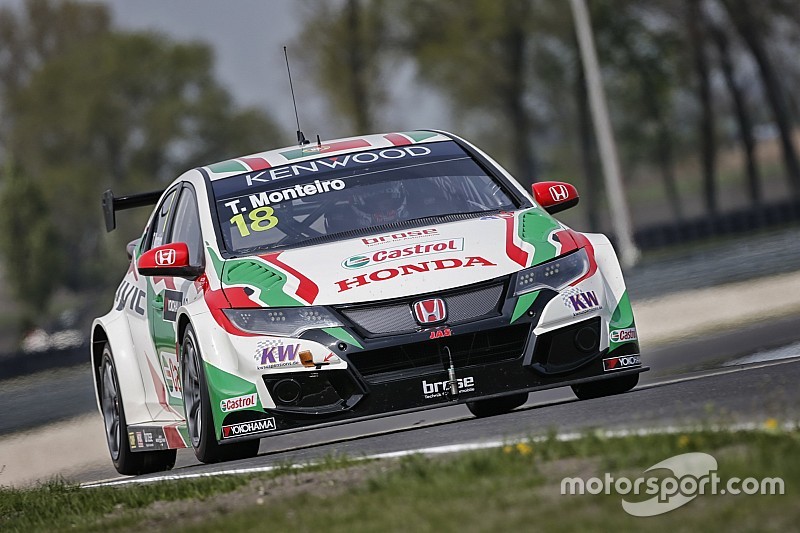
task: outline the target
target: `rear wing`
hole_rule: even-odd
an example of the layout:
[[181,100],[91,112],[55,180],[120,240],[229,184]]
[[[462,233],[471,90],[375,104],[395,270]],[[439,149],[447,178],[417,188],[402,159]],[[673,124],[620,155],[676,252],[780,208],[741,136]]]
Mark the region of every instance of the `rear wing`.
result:
[[112,190],[108,189],[102,194],[102,205],[107,233],[115,229],[116,225],[115,215],[117,211],[150,205],[155,205],[165,190],[163,190],[118,197],[114,197]]

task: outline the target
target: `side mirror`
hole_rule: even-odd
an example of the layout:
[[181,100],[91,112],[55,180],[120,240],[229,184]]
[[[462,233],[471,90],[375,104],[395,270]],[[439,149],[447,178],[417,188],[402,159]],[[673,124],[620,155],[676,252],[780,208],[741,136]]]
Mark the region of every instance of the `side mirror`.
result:
[[204,267],[190,265],[189,258],[189,251],[186,243],[178,242],[180,243],[171,243],[154,248],[146,252],[139,258],[137,266],[139,273],[144,276],[170,276],[194,279],[201,275],[204,271]]
[[532,186],[532,190],[535,201],[550,214],[554,214],[573,207],[579,203],[579,195],[577,189],[572,185],[567,183],[554,181],[534,183]]

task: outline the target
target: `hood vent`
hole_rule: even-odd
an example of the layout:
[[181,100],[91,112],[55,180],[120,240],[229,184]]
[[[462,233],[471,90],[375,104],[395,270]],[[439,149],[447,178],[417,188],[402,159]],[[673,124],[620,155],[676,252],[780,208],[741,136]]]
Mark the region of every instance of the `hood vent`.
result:
[[279,285],[286,281],[285,276],[263,264],[253,261],[233,261],[224,269],[223,283],[230,285],[246,284],[258,287],[263,291],[269,291],[274,285]]
[[531,210],[526,212],[521,216],[520,225],[520,237],[524,242],[534,243],[546,240],[551,231],[561,228],[560,224],[543,211]]

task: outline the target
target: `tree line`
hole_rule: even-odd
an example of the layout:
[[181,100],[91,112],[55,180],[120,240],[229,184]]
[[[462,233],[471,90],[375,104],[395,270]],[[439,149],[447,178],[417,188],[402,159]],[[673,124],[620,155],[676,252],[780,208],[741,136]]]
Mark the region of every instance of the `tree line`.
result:
[[[121,231],[103,237],[98,198],[111,185],[119,194],[160,188],[186,168],[287,143],[265,110],[238,107],[212,74],[213,56],[209,46],[201,42],[178,43],[156,34],[115,29],[105,5],[67,0],[26,0],[19,7],[0,7],[0,257],[7,280],[31,320],[45,310],[54,290],[63,287],[79,293],[112,287],[124,268],[123,239],[140,231],[146,213],[135,213],[120,220]],[[581,182],[589,230],[601,229],[603,212],[600,170],[572,17],[568,3],[558,0],[417,0],[399,3],[386,0],[306,0],[298,9],[303,26],[291,48],[304,50],[294,56],[337,118],[336,137],[391,130],[392,86],[402,68],[413,70],[417,84],[436,92],[457,122],[461,133],[487,149],[524,182],[573,175]],[[687,217],[681,162],[689,155],[699,161],[702,205],[711,217],[720,211],[720,153],[724,145],[736,145],[744,161],[743,186],[755,206],[765,201],[764,169],[757,157],[760,127],[770,124],[780,150],[781,172],[791,196],[800,200],[800,166],[792,135],[800,115],[800,69],[796,51],[800,42],[800,12],[794,0],[589,0],[594,33],[624,168],[646,165],[658,174],[659,196],[675,220]]]
[[99,199],[103,190],[112,186],[118,195],[162,188],[178,174],[191,167],[276,145],[282,141],[271,118],[263,110],[236,108],[230,95],[212,76],[213,56],[209,46],[201,42],[177,43],[157,34],[121,31],[112,26],[107,7],[100,4],[50,0],[27,0],[20,9],[0,7],[0,216],[0,247],[6,279],[24,310],[25,321],[40,318],[54,290],[61,287],[80,293],[106,290],[118,281],[126,260],[123,240],[140,231],[147,213],[135,211],[120,220],[121,230],[104,237]]
[[[543,179],[565,159],[580,162],[572,171],[584,175],[589,227],[598,228],[599,169],[574,26],[568,3],[551,0],[483,0],[390,2],[383,0],[343,0],[323,4],[308,1],[305,12],[305,28],[296,43],[313,52],[302,55],[308,70],[352,132],[377,131],[384,128],[388,86],[399,63],[412,63],[420,84],[436,89],[458,117],[464,117],[464,129],[495,153],[522,181]],[[705,210],[713,217],[719,212],[720,181],[718,163],[721,143],[737,143],[744,157],[747,193],[755,206],[764,201],[764,185],[756,154],[756,127],[766,123],[775,126],[785,178],[792,196],[800,201],[800,168],[792,133],[800,116],[800,93],[790,90],[800,79],[797,47],[800,42],[800,11],[795,0],[589,0],[593,28],[616,131],[628,167],[644,161],[659,172],[663,198],[675,220],[687,216],[678,184],[678,159],[694,154],[701,163],[701,194]]]

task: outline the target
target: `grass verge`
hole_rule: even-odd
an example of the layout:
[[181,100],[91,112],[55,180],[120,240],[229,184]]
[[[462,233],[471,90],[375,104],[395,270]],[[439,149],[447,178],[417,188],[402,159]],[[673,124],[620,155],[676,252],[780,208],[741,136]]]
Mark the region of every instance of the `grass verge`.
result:
[[[800,461],[800,432],[780,431],[772,421],[764,431],[712,431],[608,438],[591,433],[569,442],[552,437],[516,443],[499,448],[437,457],[411,456],[401,460],[366,463],[332,459],[311,471],[287,468],[264,475],[247,477],[227,476],[146,485],[84,489],[60,481],[29,489],[0,490],[0,529],[5,531],[60,530],[136,530],[246,531],[258,529],[305,531],[477,531],[535,529],[568,531],[644,529],[669,532],[727,527],[740,531],[793,530],[800,521]],[[634,479],[656,473],[643,474],[647,468],[670,457],[689,452],[711,453],[717,461],[720,479],[780,477],[786,486],[784,495],[699,495],[685,506],[649,519],[630,516],[622,509],[620,494],[561,495],[561,480],[565,477],[604,478],[605,473]],[[623,496],[630,501],[643,501],[651,496]]]

